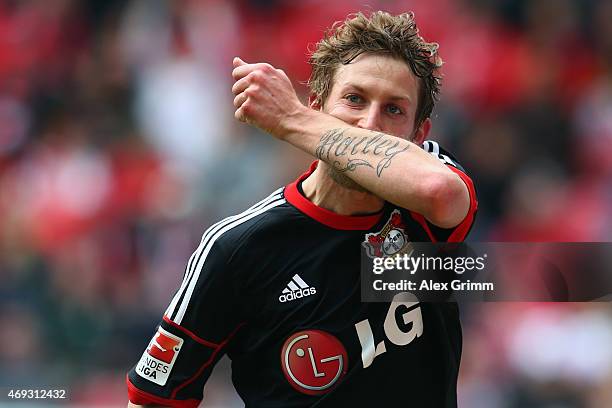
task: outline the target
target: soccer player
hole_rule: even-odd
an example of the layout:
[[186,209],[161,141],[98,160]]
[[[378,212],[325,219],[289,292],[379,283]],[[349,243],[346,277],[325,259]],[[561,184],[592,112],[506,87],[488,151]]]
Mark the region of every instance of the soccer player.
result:
[[420,303],[417,298],[384,303],[361,303],[360,293],[360,251],[363,246],[372,254],[391,257],[411,242],[462,241],[470,230],[477,206],[473,183],[455,159],[435,142],[426,140],[431,127],[430,115],[440,88],[438,46],[420,37],[412,13],[394,16],[377,11],[369,16],[354,15],[328,33],[318,44],[310,60],[312,66],[310,107],[301,104],[287,75],[266,63],[249,64],[236,57],[233,63],[235,117],[312,155],[316,160],[305,174],[245,211],[214,224],[204,234],[200,244],[187,263],[184,278],[143,356],[127,376],[130,403],[196,407],[202,399],[204,386],[216,362],[225,354],[231,358],[234,387],[248,407],[367,406],[454,407],[462,338],[457,306],[452,303]]

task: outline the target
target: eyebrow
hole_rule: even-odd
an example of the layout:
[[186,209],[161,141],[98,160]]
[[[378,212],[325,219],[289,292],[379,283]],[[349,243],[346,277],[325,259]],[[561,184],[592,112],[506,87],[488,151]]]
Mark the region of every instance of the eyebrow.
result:
[[[357,92],[362,93],[367,93],[367,91],[362,87],[358,85],[350,83],[345,83],[343,88],[351,88],[356,90]],[[404,96],[394,95],[389,97],[389,99],[394,100],[402,100],[407,101],[411,104],[412,100],[409,96]]]

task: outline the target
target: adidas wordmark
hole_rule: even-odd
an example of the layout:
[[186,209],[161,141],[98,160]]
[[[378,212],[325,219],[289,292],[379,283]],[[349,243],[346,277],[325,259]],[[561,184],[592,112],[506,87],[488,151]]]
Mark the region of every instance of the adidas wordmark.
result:
[[290,301],[312,295],[316,294],[316,290],[315,287],[311,287],[303,281],[299,275],[295,274],[287,285],[283,290],[281,295],[279,297],[279,301],[282,303]]

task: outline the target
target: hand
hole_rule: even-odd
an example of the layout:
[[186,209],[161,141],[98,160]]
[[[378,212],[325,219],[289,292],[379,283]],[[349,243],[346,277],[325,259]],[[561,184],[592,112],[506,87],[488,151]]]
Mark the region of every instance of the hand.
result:
[[243,122],[251,124],[263,130],[280,139],[284,139],[291,127],[291,121],[306,108],[299,100],[289,78],[283,71],[265,63],[248,64],[236,56],[233,61],[233,68],[232,75],[235,81],[232,90],[234,96],[235,118]]

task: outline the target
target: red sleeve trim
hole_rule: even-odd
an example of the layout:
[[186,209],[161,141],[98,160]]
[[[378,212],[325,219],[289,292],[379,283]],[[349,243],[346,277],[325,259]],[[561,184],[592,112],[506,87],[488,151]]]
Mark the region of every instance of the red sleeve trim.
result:
[[[144,405],[153,403],[171,407],[184,408],[194,408],[198,407],[201,401],[196,399],[182,400],[178,400],[174,399],[179,391],[188,385],[200,376],[206,368],[213,363],[217,355],[223,348],[246,322],[242,322],[219,344],[214,346],[215,349],[208,360],[202,365],[194,375],[175,388],[171,394],[171,399],[162,398],[146,392],[139,389],[130,381],[129,376],[125,376],[128,388],[128,398],[133,404]],[[181,330],[200,343],[208,346],[214,344],[201,339],[194,334],[171,321],[164,315],[164,321]]]
[[464,219],[454,230],[448,238],[447,242],[463,242],[473,223],[478,204],[476,197],[476,194],[473,182],[469,176],[462,171],[452,166],[447,166],[461,178],[468,188],[470,203],[468,213]]
[[203,339],[198,336],[189,330],[179,325],[171,320],[164,314],[163,320],[170,325],[179,330],[190,337],[195,341],[207,347],[213,348],[217,348],[221,345]]
[[243,322],[238,325],[219,345],[214,351],[210,357],[198,370],[194,375],[181,384],[176,387],[172,392],[171,397],[174,398],[181,389],[185,387],[199,377],[207,367],[211,365],[214,361],[217,355],[223,348],[234,336],[238,331],[245,323]]
[[438,242],[438,241],[431,231],[431,230],[424,216],[421,214],[411,211],[410,212],[412,218],[418,222],[426,232],[431,240],[431,242],[435,243]]
[[156,404],[164,406],[178,408],[197,408],[201,401],[196,399],[182,400],[177,400],[162,398],[138,389],[130,380],[128,376],[126,376],[126,381],[128,389],[128,397],[131,403],[139,405]]

